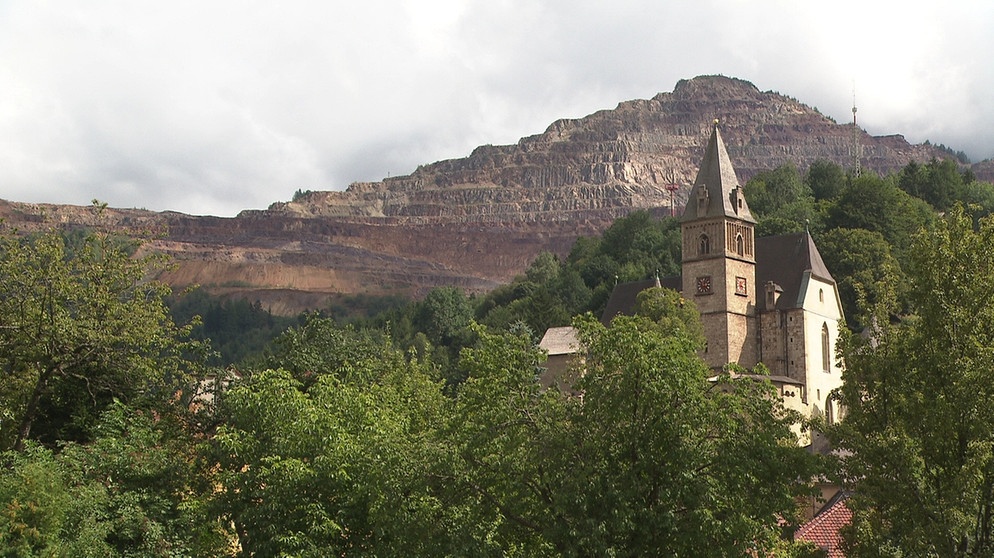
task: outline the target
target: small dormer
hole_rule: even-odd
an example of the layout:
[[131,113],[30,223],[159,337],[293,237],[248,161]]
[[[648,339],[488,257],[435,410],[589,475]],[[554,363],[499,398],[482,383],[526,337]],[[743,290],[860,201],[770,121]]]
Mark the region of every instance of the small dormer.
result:
[[708,188],[705,186],[698,190],[697,203],[697,209],[698,215],[707,215],[709,202],[709,195]]
[[767,281],[765,285],[765,307],[767,311],[775,309],[783,290],[779,285],[772,281]]
[[735,188],[731,190],[731,201],[733,210],[736,215],[741,215],[745,210],[745,201],[743,193],[741,188]]

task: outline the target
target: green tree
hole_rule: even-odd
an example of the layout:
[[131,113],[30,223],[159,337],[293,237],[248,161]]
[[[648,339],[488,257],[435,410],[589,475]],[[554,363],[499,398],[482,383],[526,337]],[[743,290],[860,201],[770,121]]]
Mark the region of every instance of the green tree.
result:
[[416,314],[416,319],[423,332],[435,343],[441,345],[448,345],[461,335],[472,319],[473,315],[473,310],[469,300],[463,291],[454,287],[440,287],[432,290],[419,305],[419,309]]
[[949,209],[954,202],[961,199],[964,182],[964,178],[956,162],[951,159],[938,160],[934,158],[924,165],[912,161],[898,173],[897,181],[899,187],[909,194],[925,201],[937,210],[942,211]]
[[984,182],[974,180],[965,183],[961,191],[960,200],[968,211],[973,217],[976,222],[982,217],[994,213],[994,185]]
[[[365,363],[365,374],[322,374],[307,388],[288,371],[266,370],[232,386],[221,401],[224,422],[211,442],[219,473],[213,508],[224,523],[233,523],[243,556],[365,556],[446,555],[447,529],[461,530],[457,512],[435,496],[438,470],[446,455],[435,434],[448,403],[428,367],[385,344],[378,358]],[[345,355],[332,360],[346,361]]]
[[929,226],[935,219],[935,213],[927,203],[904,192],[890,181],[871,174],[864,174],[845,188],[829,211],[828,228],[864,229],[881,233],[891,246],[900,262],[907,261],[912,240],[914,236],[921,228]]
[[551,284],[559,277],[561,265],[557,257],[550,252],[542,252],[531,263],[525,273],[526,280],[537,285]]
[[7,230],[0,233],[0,363],[0,398],[4,403],[0,423],[0,447],[21,448],[27,439],[37,439],[52,444],[60,440],[86,440],[101,411],[116,398],[138,407],[160,407],[189,402],[196,394],[203,346],[185,340],[190,328],[175,326],[162,299],[170,292],[167,286],[147,278],[164,263],[159,257],[131,258],[105,234],[87,235],[69,254],[62,236],[52,231],[25,238]]
[[302,383],[305,388],[311,386],[321,375],[333,375],[348,381],[369,381],[382,357],[384,348],[391,342],[379,331],[367,329],[359,330],[351,326],[340,326],[331,319],[313,313],[307,315],[301,326],[288,329],[274,340],[271,354],[264,360],[267,367],[282,369],[293,373],[295,378]]
[[761,172],[748,181],[743,189],[751,210],[757,219],[756,236],[768,236],[798,232],[810,229],[821,230],[823,225],[824,217],[816,204],[810,187],[807,182],[802,180],[797,168],[791,163],[787,163],[771,171]]
[[805,177],[805,182],[816,200],[833,200],[842,192],[846,184],[847,177],[845,172],[841,166],[834,162],[823,159],[818,159],[811,164]]
[[[480,344],[463,352],[462,365],[468,369],[468,379],[460,386],[451,434],[463,463],[457,464],[455,489],[478,504],[479,523],[489,527],[486,540],[499,545],[505,554],[573,556],[720,555],[779,554],[801,550],[781,539],[779,519],[795,517],[795,497],[804,490],[799,480],[814,474],[812,458],[798,446],[790,428],[797,417],[783,409],[767,381],[709,382],[710,372],[695,352],[700,343],[679,326],[667,331],[645,317],[619,317],[606,329],[590,316],[577,323],[587,348],[578,389],[584,396],[576,399],[554,390],[542,391],[535,379],[542,357],[525,337],[480,333]],[[658,301],[660,317],[679,315],[677,309],[661,309],[667,303]]]
[[[820,235],[817,240],[820,252],[828,269],[836,280],[847,322],[853,327],[860,329],[869,323],[865,311],[870,308],[878,308],[882,304],[899,304],[902,308],[907,302],[907,279],[900,265],[892,253],[890,246],[880,233],[859,229],[836,228]],[[901,307],[894,307],[895,312]]]
[[810,187],[803,181],[796,167],[792,163],[788,162],[771,171],[761,172],[748,181],[743,189],[750,208],[757,215],[771,215],[791,204],[802,203],[810,206],[814,201]]
[[705,344],[705,338],[703,328],[700,321],[700,315],[694,302],[685,298],[678,292],[671,289],[659,288],[652,288],[643,291],[637,295],[636,306],[636,314],[647,317],[655,323],[665,335],[684,338],[693,343],[699,348],[703,348]]
[[885,308],[877,312],[871,339],[852,338],[844,345],[845,381],[839,396],[846,413],[845,419],[828,431],[845,456],[841,463],[841,479],[853,492],[850,504],[854,514],[852,527],[848,532],[849,556],[990,556],[994,550],[991,519],[994,505],[994,408],[990,404],[994,391],[994,287],[994,221],[985,217],[976,228],[961,208],[955,208],[931,230],[916,237],[908,273],[915,317],[891,325]]
[[196,443],[182,423],[114,403],[101,415],[93,442],[86,444],[66,443],[58,453],[29,441],[24,451],[4,453],[0,477],[0,544],[5,556],[219,556],[229,544],[226,530],[206,512],[206,497],[214,488],[195,453]]

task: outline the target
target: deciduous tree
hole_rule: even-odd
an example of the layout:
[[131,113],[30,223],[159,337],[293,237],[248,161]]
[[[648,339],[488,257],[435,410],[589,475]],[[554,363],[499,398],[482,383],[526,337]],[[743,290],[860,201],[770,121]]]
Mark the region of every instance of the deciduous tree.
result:
[[994,249],[994,220],[984,218],[977,229],[961,208],[954,208],[934,229],[917,236],[908,272],[915,317],[891,325],[884,310],[878,313],[870,339],[852,338],[844,349],[846,368],[840,399],[846,411],[845,419],[829,431],[843,453],[841,477],[852,491],[853,526],[848,532],[849,556],[990,556],[994,550],[992,515],[994,509],[994,329]]
[[49,442],[86,439],[101,410],[116,398],[136,406],[165,405],[195,396],[197,375],[202,371],[196,343],[186,342],[187,328],[175,326],[162,300],[170,288],[148,276],[164,262],[156,257],[131,258],[108,234],[87,234],[71,252],[58,232],[52,231],[25,237],[6,229],[0,235],[0,397],[4,403],[0,425],[0,446],[21,448],[31,438]]

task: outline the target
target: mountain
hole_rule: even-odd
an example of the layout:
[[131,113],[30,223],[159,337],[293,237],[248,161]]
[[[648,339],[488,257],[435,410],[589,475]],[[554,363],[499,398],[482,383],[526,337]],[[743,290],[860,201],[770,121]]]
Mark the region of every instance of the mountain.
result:
[[[23,230],[49,226],[105,228],[152,237],[144,248],[173,255],[177,267],[161,277],[177,288],[198,283],[217,295],[248,297],[281,314],[321,307],[336,293],[421,294],[438,285],[453,285],[472,291],[487,290],[512,279],[542,250],[565,255],[578,235],[596,235],[618,217],[638,208],[669,215],[672,184],[677,208],[683,203],[695,176],[710,124],[718,118],[727,148],[742,183],[755,174],[792,160],[802,171],[816,159],[828,159],[848,168],[852,165],[853,125],[838,123],[794,99],[775,92],[762,92],[747,81],[721,76],[704,76],[678,82],[673,91],[645,100],[632,100],[582,118],[555,121],[543,132],[510,145],[477,147],[468,157],[422,165],[411,174],[369,183],[355,183],[342,192],[308,192],[260,211],[244,211],[234,218],[193,216],[170,212],[0,202],[0,219]],[[873,137],[857,129],[863,168],[884,174],[904,167],[908,162],[950,157],[948,151],[929,145],[910,145],[901,135]],[[993,168],[979,164],[976,172],[981,179]]]

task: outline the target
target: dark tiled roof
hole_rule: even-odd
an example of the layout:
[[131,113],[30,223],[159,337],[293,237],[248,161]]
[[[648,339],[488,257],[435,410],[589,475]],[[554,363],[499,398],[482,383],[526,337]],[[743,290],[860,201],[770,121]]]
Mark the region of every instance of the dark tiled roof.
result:
[[[644,290],[654,287],[657,279],[648,279],[640,281],[621,283],[615,286],[605,307],[601,320],[604,325],[609,325],[611,320],[618,315],[633,315],[635,308],[638,294]],[[682,281],[680,276],[673,276],[660,279],[660,286],[678,291],[682,291]]]
[[799,307],[799,296],[805,272],[810,271],[813,276],[834,283],[834,280],[824,263],[810,235],[806,232],[760,238],[756,239],[756,275],[757,305],[762,309],[768,310],[765,306],[765,286],[768,281],[772,281],[781,287],[782,291],[777,307],[782,310]]
[[[755,221],[742,194],[737,178],[719,131],[716,121],[695,181],[691,191],[681,221],[687,221],[715,217],[731,217],[754,223]],[[705,212],[699,212],[698,201],[704,190],[707,194],[708,201]]]
[[847,495],[841,492],[837,496],[830,500],[822,510],[812,519],[800,527],[794,534],[794,539],[812,542],[820,548],[826,551],[828,558],[844,558],[841,546],[842,538],[840,534],[840,529],[850,524],[853,514],[846,504]]

